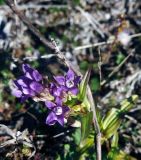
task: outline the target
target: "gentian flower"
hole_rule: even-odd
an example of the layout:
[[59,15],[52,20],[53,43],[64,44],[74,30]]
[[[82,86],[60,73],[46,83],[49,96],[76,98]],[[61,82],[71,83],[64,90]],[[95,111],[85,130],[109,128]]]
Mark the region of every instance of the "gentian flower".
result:
[[65,106],[62,105],[62,100],[58,98],[57,97],[55,103],[50,101],[46,101],[45,104],[47,107],[47,108],[51,110],[51,111],[48,116],[46,120],[46,124],[50,125],[54,125],[57,121],[60,125],[64,126],[65,115],[66,115],[68,111],[69,113],[70,108],[69,110],[69,107]]
[[58,84],[62,87],[62,89],[68,92],[69,92],[74,95],[77,95],[79,91],[78,89],[78,85],[80,82],[80,76],[76,76],[74,72],[73,72],[70,68],[65,76],[54,76],[54,78]]
[[42,92],[43,88],[43,86],[41,82],[42,81],[42,77],[38,71],[30,67],[31,66],[27,64],[23,64],[22,67],[24,74],[23,76],[22,76],[18,79],[14,81],[15,87],[12,91],[12,94],[19,98],[21,98],[21,100],[22,102],[26,100],[27,98],[36,96],[38,94]]
[[61,101],[65,101],[67,96],[65,95],[67,95],[67,91],[66,87],[62,86],[59,86],[54,83],[50,83],[49,89],[50,93],[54,98],[59,98],[63,100]]

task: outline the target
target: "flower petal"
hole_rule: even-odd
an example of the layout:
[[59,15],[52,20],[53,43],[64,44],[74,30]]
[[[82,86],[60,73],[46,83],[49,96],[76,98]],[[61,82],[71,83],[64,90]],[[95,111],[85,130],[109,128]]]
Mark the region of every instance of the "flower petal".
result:
[[63,111],[64,115],[65,113],[70,111],[70,108],[66,106],[64,106],[62,107]]
[[27,72],[25,75],[26,77],[32,80],[33,80],[31,73]]
[[34,91],[38,93],[39,93],[43,90],[43,86],[39,83],[35,82],[33,82],[30,84],[30,88]]
[[50,101],[45,101],[45,105],[50,109],[53,109],[54,108],[56,104]]
[[53,89],[53,95],[56,96],[61,96],[62,92],[62,88],[59,87],[58,89],[57,87]]
[[17,82],[20,86],[27,87],[27,86],[31,81],[31,80],[24,76],[20,77],[17,81]]
[[33,72],[33,70],[30,66],[29,64],[23,64],[22,67],[22,69],[24,73],[29,72],[29,73]]
[[32,74],[34,79],[37,81],[41,81],[42,79],[42,77],[40,73],[36,70],[34,70]]
[[78,88],[75,87],[68,90],[74,95],[77,95],[79,91]]
[[55,102],[58,106],[62,106],[62,99],[60,97],[56,97]]
[[66,78],[70,80],[74,80],[75,74],[71,69],[69,69],[66,75]]
[[65,85],[65,77],[63,76],[54,76],[54,78],[57,82],[59,85]]
[[51,112],[50,113],[47,118],[46,120],[46,124],[50,125],[54,125],[56,122],[57,121],[57,117],[56,117],[55,113]]
[[27,100],[30,96],[29,95],[25,95],[21,97],[21,101],[22,103]]
[[12,91],[12,95],[13,95],[19,98],[20,97],[22,96],[22,92],[21,91],[17,89],[13,89]]
[[60,125],[63,126],[64,126],[64,115],[60,115],[62,116],[57,116],[57,120]]
[[13,82],[15,86],[19,89],[21,89],[21,87],[18,83],[17,80],[14,80]]
[[81,77],[82,76],[77,76],[74,80],[74,84],[76,85],[80,83]]
[[23,93],[26,95],[35,96],[35,92],[28,88],[22,88]]

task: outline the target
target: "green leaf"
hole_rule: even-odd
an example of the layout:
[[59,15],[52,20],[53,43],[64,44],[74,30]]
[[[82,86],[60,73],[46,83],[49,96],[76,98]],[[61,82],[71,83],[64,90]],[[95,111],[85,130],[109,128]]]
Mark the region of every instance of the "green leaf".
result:
[[105,138],[108,139],[109,138],[116,133],[121,124],[121,121],[123,120],[119,119],[115,119],[117,120],[110,124],[112,125],[108,127],[104,133]]
[[102,129],[105,130],[108,128],[109,128],[109,125],[111,127],[112,126],[111,123],[113,124],[113,122],[114,124],[117,119],[119,114],[119,110],[115,108],[112,108],[107,114],[103,121],[102,125]]
[[89,135],[92,122],[92,118],[93,116],[92,112],[88,112],[86,115],[82,116],[81,117],[81,142],[85,140]]
[[82,61],[80,64],[80,69],[86,71],[89,65],[88,61]]
[[121,102],[121,111],[124,112],[122,111],[127,112],[128,111],[134,106],[138,99],[138,95],[134,95],[132,96],[129,98],[128,98]]
[[118,132],[114,132],[116,133],[114,134],[112,140],[111,147],[116,147],[117,149],[118,145],[119,137]]
[[90,68],[85,74],[82,79],[81,83],[80,84],[80,92],[78,96],[78,98],[82,103],[86,95],[87,87],[89,81],[90,75]]
[[92,90],[93,91],[98,91],[100,88],[100,84],[99,79],[95,77],[96,78],[92,78],[90,82],[90,87]]
[[133,107],[138,98],[139,97],[136,95],[131,96],[130,98],[126,99],[125,100],[121,102],[119,108],[121,109],[113,108],[110,110],[102,121],[101,130],[105,139],[107,139],[111,137],[117,130],[120,127],[122,120],[123,115]]
[[116,148],[112,148],[110,152],[108,154],[108,160],[137,160],[137,159],[129,155],[123,151],[120,150]]
[[121,51],[118,55],[117,53],[116,62],[118,64],[119,64],[123,61],[125,57],[123,53],[122,55]]
[[79,145],[81,140],[81,129],[79,128],[77,128],[74,133],[73,136],[75,144]]

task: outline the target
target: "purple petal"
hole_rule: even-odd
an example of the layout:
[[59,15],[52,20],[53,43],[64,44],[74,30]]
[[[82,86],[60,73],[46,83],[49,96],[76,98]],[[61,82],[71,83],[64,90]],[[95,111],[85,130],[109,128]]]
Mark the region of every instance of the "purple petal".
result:
[[21,97],[21,101],[22,103],[27,100],[30,96],[26,95],[25,95]]
[[46,120],[46,124],[50,125],[54,125],[56,122],[57,121],[57,117],[56,117],[55,113],[51,112],[50,113],[47,118]]
[[34,70],[32,74],[34,79],[37,81],[41,81],[42,79],[42,77],[37,70]]
[[57,87],[53,89],[53,95],[56,96],[61,96],[62,92],[62,88],[59,87],[58,89]]
[[45,104],[49,109],[53,109],[54,108],[56,104],[50,101],[46,101]]
[[60,97],[56,97],[55,102],[57,105],[62,106],[62,99]]
[[60,125],[64,126],[64,117],[65,113],[69,112],[70,111],[69,107],[65,106],[62,107],[63,111],[62,115],[58,116],[57,115],[57,120]]
[[66,75],[67,79],[72,80],[74,80],[75,74],[71,69],[69,69]]
[[23,64],[22,67],[22,69],[24,73],[28,72],[32,73],[30,72],[33,72],[33,70],[30,66],[29,64]]
[[51,90],[53,88],[57,86],[55,84],[51,82],[50,85]]
[[65,85],[65,77],[63,76],[54,76],[54,78],[57,82],[59,85]]
[[39,83],[35,82],[32,82],[30,85],[30,87],[32,90],[38,92],[36,93],[40,93],[43,89],[43,86]]
[[64,116],[62,114],[61,116],[57,116],[57,120],[60,125],[63,126],[64,126]]
[[33,80],[32,76],[30,72],[26,72],[26,75],[25,76],[30,79]]
[[22,96],[22,92],[20,90],[14,89],[12,91],[12,95],[13,95],[19,98],[20,97]]
[[13,82],[17,88],[21,90],[22,89],[20,85],[18,84],[17,80],[14,80]]
[[65,113],[70,111],[70,108],[66,106],[61,107],[63,108],[63,112],[65,115]]
[[35,92],[30,89],[26,88],[22,88],[23,93],[26,95],[35,96]]
[[27,78],[24,76],[20,77],[17,81],[17,82],[20,86],[27,87],[27,86],[31,81]]
[[75,85],[79,84],[81,79],[81,76],[77,76],[74,80]]
[[68,90],[74,95],[77,95],[79,91],[78,88],[75,87]]

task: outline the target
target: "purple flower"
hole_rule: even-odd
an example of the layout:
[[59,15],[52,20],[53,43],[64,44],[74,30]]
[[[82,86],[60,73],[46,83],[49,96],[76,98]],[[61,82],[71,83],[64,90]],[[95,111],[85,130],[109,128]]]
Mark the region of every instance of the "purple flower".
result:
[[46,120],[46,124],[50,125],[54,125],[57,121],[60,125],[64,126],[64,119],[67,112],[69,111],[69,107],[65,106],[62,105],[62,100],[58,98],[56,98],[56,99],[55,103],[54,103],[50,101],[46,101],[45,104],[51,111],[48,116]]
[[58,84],[62,87],[62,89],[68,92],[70,92],[74,95],[77,95],[79,91],[78,89],[78,85],[80,82],[80,76],[76,76],[74,72],[73,72],[70,68],[65,76],[55,76],[54,78]]
[[12,94],[17,97],[20,98],[21,98],[22,102],[26,100],[27,98],[32,97],[40,93],[43,89],[43,85],[41,84],[42,78],[42,77],[37,70],[36,70],[32,68],[27,64],[23,64],[22,67],[23,71],[25,75],[22,76],[18,79],[14,81],[15,87],[12,91]]
[[54,83],[50,83],[50,85],[49,89],[50,93],[54,98],[58,97],[59,98],[63,100],[61,101],[64,101],[66,97],[66,93],[67,91],[66,87],[62,86],[59,86]]

